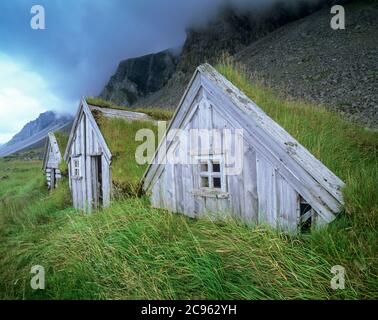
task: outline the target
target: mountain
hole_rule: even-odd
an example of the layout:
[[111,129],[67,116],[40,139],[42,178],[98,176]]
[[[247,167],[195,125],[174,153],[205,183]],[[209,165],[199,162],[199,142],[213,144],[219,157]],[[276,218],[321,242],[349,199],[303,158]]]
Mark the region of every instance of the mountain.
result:
[[[373,128],[378,126],[377,104],[378,70],[377,64],[378,32],[377,1],[361,0],[363,1],[315,1],[297,2],[296,7],[290,2],[276,2],[272,5],[258,11],[239,10],[232,7],[225,7],[206,25],[187,29],[187,38],[174,69],[170,67],[160,86],[165,83],[161,88],[155,87],[138,95],[136,99],[128,100],[126,104],[136,107],[143,106],[170,108],[176,107],[195,68],[203,62],[217,63],[222,55],[226,54],[232,56],[234,60],[245,65],[249,76],[263,82],[281,94],[325,105],[352,120]],[[346,14],[346,30],[333,30],[330,26],[330,6],[336,3],[343,3]],[[126,100],[112,98],[112,92],[122,91],[124,78],[112,77],[102,97],[120,103]],[[128,73],[123,69],[135,63],[135,59],[123,61],[115,75]],[[143,58],[135,58],[143,65],[142,70],[146,70],[147,61]],[[144,87],[146,82],[142,80],[137,86]],[[149,79],[150,73],[146,73],[144,79]]]
[[[170,50],[122,61],[117,70],[101,93],[100,97],[118,104],[141,106],[156,106],[166,108],[175,108],[193,72],[198,65],[204,62],[215,63],[225,53],[232,55],[240,51],[254,41],[285,24],[305,16],[319,9],[326,0],[308,1],[296,1],[296,6],[286,1],[276,1],[259,9],[254,7],[243,11],[230,4],[223,6],[215,16],[205,25],[194,26],[187,28],[187,38],[183,46],[181,54],[177,57]],[[151,86],[151,82],[157,84]]]
[[345,5],[346,19],[346,30],[333,30],[330,26],[330,17],[329,8],[325,8],[305,18],[286,25],[263,38],[251,44],[246,48],[235,55],[234,59],[246,66],[247,71],[252,78],[258,81],[262,80],[269,86],[286,96],[293,97],[316,103],[325,105],[352,120],[373,128],[378,128],[378,1],[358,1]]
[[106,86],[100,95],[103,99],[110,100],[118,104],[125,105],[131,105],[137,101],[138,99],[161,89],[167,82],[170,79],[176,68],[177,62],[177,57],[172,49],[154,54],[151,54],[140,57],[125,60],[120,63],[115,74],[111,78]]
[[0,147],[0,157],[4,157],[17,152],[37,146],[39,147],[47,137],[48,132],[52,131],[63,130],[67,131],[72,124],[73,120],[72,116],[68,115],[60,115],[52,111],[49,111],[44,113],[40,114],[38,118],[26,124],[19,133],[18,133],[7,143],[1,146]]

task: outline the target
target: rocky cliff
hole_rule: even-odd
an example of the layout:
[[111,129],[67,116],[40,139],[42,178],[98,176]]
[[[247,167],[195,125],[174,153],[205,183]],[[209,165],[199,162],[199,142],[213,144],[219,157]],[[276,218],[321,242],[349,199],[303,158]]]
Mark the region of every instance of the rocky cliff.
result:
[[100,95],[104,99],[109,100],[122,105],[131,105],[142,97],[159,90],[168,82],[176,68],[177,62],[177,58],[171,49],[154,54],[151,54],[140,57],[125,60],[120,63],[116,71]]

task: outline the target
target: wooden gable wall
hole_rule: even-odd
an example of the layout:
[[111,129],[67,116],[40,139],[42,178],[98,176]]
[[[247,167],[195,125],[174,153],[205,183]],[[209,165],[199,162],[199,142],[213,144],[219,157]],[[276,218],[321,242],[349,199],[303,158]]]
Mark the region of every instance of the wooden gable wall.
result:
[[49,133],[47,138],[44,159],[44,167],[43,167],[46,177],[47,185],[49,189],[54,189],[57,185],[58,180],[60,180],[62,176],[59,167],[62,157],[58,145],[57,141],[53,133]]
[[[80,107],[71,132],[65,158],[68,163],[69,173],[70,185],[74,207],[88,212],[92,211],[97,204],[94,199],[96,198],[94,195],[96,191],[94,188],[96,176],[95,167],[95,157],[101,157],[102,187],[101,187],[103,199],[102,206],[108,206],[110,202],[111,192],[111,181],[110,170],[111,154],[107,147],[99,129],[85,101],[83,100]],[[80,168],[78,172],[75,167],[78,162]],[[75,174],[79,172],[79,175]]]
[[[271,119],[240,91],[229,83],[208,65],[199,69],[193,78],[182,100],[168,131],[179,128],[187,132],[192,128],[207,129],[242,129],[244,134],[243,169],[239,175],[226,176],[226,192],[214,194],[205,194],[199,190],[199,166],[191,164],[151,164],[145,174],[143,188],[150,195],[153,206],[167,209],[173,212],[180,212],[192,217],[196,217],[211,213],[230,214],[249,222],[266,224],[291,230],[297,230],[301,217],[301,203],[308,203],[311,207],[312,224],[320,225],[332,221],[339,210],[342,203],[341,189],[343,182],[339,179]],[[164,151],[159,148],[155,156],[155,160],[163,157],[160,153]],[[167,147],[171,151],[178,146],[172,142]]]

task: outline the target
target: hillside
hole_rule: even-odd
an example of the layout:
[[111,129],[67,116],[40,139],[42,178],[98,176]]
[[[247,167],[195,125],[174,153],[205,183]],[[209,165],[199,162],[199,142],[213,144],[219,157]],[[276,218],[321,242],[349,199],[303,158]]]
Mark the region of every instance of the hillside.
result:
[[[99,97],[111,100],[116,103],[121,104],[143,106],[156,106],[168,108],[175,108],[188,82],[196,67],[204,62],[216,63],[217,59],[225,52],[232,54],[236,53],[254,41],[283,25],[289,22],[305,16],[320,8],[327,0],[322,0],[310,4],[308,1],[297,1],[296,5],[288,4],[283,1],[278,1],[268,5],[257,8],[253,6],[242,11],[231,3],[220,8],[219,12],[204,25],[192,25],[187,28],[187,37],[179,56],[173,59],[169,50],[141,57],[129,59],[121,62],[116,72],[111,78]],[[160,86],[156,86],[147,92],[143,89],[155,76],[161,77]],[[132,95],[132,99],[125,98],[125,94]],[[154,68],[159,71],[158,76]],[[142,90],[142,94],[136,93]],[[164,57],[165,62],[161,63]]]
[[236,61],[246,65],[249,75],[256,81],[262,81],[284,96],[290,96],[326,106],[332,110],[339,112],[346,118],[372,128],[377,128],[378,124],[377,106],[378,68],[378,32],[377,5],[376,1],[364,0],[362,1],[344,1],[347,18],[346,30],[336,31],[330,28],[330,4],[335,1],[319,1],[316,6],[299,6],[294,10],[280,2],[268,10],[261,12],[238,11],[228,7],[223,9],[208,25],[188,29],[187,38],[175,70],[165,85],[160,89],[141,96],[130,105],[137,107],[149,107],[176,108],[193,71],[201,63],[207,61],[214,64],[225,54],[233,56]]
[[[263,226],[249,226],[234,220],[215,223],[206,219],[193,219],[151,208],[147,199],[126,196],[121,200],[114,202],[111,207],[91,215],[78,212],[71,207],[67,182],[59,189],[48,195],[40,168],[40,162],[0,160],[0,279],[0,297],[6,299],[243,299],[377,299],[377,260],[378,196],[376,192],[378,177],[378,134],[343,121],[339,116],[317,105],[311,105],[298,100],[284,100],[265,87],[250,83],[242,68],[226,61],[217,69],[248,95],[265,111],[347,183],[344,193],[346,204],[344,212],[326,228],[314,231],[310,234],[290,236]],[[30,266],[38,264],[47,267],[48,280],[46,290],[34,291],[30,289]],[[342,265],[347,271],[345,290],[330,289],[331,269],[333,265]]]
[[290,24],[266,36],[235,55],[235,60],[242,63],[246,66],[249,73],[255,80],[261,80],[273,87],[277,91],[283,94],[328,106],[334,110],[340,112],[348,118],[370,127],[378,128],[378,1],[360,1],[345,6],[346,16],[346,30],[335,31],[329,27],[330,17],[328,9],[321,10],[308,17]]

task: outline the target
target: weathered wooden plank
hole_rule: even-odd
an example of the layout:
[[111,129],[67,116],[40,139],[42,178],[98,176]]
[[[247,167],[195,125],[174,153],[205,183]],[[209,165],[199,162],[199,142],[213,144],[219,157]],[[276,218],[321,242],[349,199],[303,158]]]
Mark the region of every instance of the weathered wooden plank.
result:
[[[167,132],[171,129],[176,129],[180,128],[187,114],[191,110],[190,106],[195,107],[197,106],[195,99],[199,94],[199,90],[201,85],[201,79],[195,76],[194,75],[185,93],[180,102],[181,108],[177,108],[168,128]],[[163,166],[160,166],[155,160],[147,169],[143,177],[143,182],[144,190],[148,191],[148,186],[154,183],[158,177],[162,174]],[[155,154],[154,159],[157,160],[158,156],[161,145],[166,144],[165,136],[161,141]],[[166,148],[169,149],[169,143]],[[179,121],[174,121],[177,119]]]
[[86,169],[87,167],[87,159],[85,151],[86,149],[85,136],[86,138],[86,116],[87,115],[83,114],[80,124],[79,132],[80,138],[79,144],[80,150],[80,154],[82,154],[80,164],[82,179],[78,180],[80,181],[81,193],[82,209],[86,211],[90,211],[91,209],[91,200],[88,196],[87,177]]
[[94,189],[95,180],[97,180],[96,161],[91,157],[89,155],[92,148],[91,134],[92,128],[87,116],[83,118],[83,124],[85,127],[83,134],[83,151],[85,150],[83,157],[85,160],[84,166],[84,170],[85,174],[83,178],[83,185],[85,185],[86,191],[85,195],[88,208],[88,211],[92,211],[94,209],[98,206],[97,201],[98,197],[97,193]]
[[222,76],[213,68],[207,64],[199,67],[202,76],[201,80],[204,85],[208,85],[214,88],[218,92],[222,92],[221,96],[226,97],[238,108],[242,111],[250,114],[250,117],[258,129],[262,129],[266,135],[270,137],[284,149],[288,146],[292,147],[288,151],[293,158],[297,161],[325,188],[337,199],[342,203],[342,197],[341,188],[345,185],[342,181],[302,146],[280,126],[269,117],[241,91],[230,82]]
[[111,194],[112,182],[111,177],[110,164],[104,155],[102,157],[102,181],[103,201],[103,206],[107,208],[110,204],[111,198]]
[[277,221],[276,202],[276,187],[275,189],[276,174],[275,170],[267,160],[259,154],[257,154],[256,162],[257,166],[257,188],[259,203],[259,214],[258,223],[266,223],[272,226],[276,226]]
[[156,181],[158,182],[152,187],[150,196],[151,206],[154,208],[161,208],[159,194],[159,185],[160,181]]
[[243,172],[244,194],[244,219],[248,222],[258,223],[258,213],[259,205],[257,187],[257,178],[256,157],[256,153],[252,147],[246,146],[243,162]]
[[201,196],[194,196],[194,213],[196,218],[200,218],[206,216],[207,212],[205,200],[205,198]]
[[210,197],[203,197],[205,202],[205,209],[207,213],[208,215],[209,213],[212,217],[216,217],[217,216],[219,212],[218,205],[218,201],[216,198]]
[[277,205],[278,223],[278,227],[291,232],[297,231],[299,220],[300,211],[299,206],[299,196],[297,192],[293,189],[281,175],[277,173],[276,175]]
[[[256,130],[257,126],[253,125],[253,121],[249,119],[246,121],[242,113],[236,114],[232,111],[232,106],[229,101],[219,100],[219,96],[214,96],[217,92],[212,91],[212,93],[207,93],[219,110],[232,122],[234,127],[243,128],[244,132],[244,138],[249,141],[253,141],[253,145],[260,154],[264,154],[273,163],[275,167],[280,173],[295,189],[300,190],[302,195],[316,210],[327,221],[334,219],[334,213],[338,212],[340,203],[316,182],[312,177],[307,174],[305,170],[294,161],[290,160],[290,156],[286,153],[281,151],[273,141],[267,141],[268,137],[263,132]],[[265,140],[265,143],[261,143],[261,140]]]
[[174,174],[174,178],[175,196],[176,194],[175,200],[174,198],[175,202],[176,211],[182,213],[184,212],[184,188],[183,183],[184,185],[183,169],[183,165],[177,163],[174,167],[175,172]]
[[88,105],[91,111],[94,110],[101,112],[105,117],[122,119],[132,121],[151,121],[152,119],[151,117],[146,114],[139,112],[135,112],[124,110],[115,109],[98,107],[99,106]]

